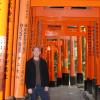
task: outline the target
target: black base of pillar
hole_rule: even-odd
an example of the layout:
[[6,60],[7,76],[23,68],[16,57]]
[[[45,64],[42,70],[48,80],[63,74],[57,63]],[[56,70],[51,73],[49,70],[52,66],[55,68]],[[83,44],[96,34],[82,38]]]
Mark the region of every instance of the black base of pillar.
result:
[[65,85],[69,85],[69,73],[62,73],[62,84]]
[[96,88],[96,79],[94,79],[92,83],[92,93],[95,98]]
[[75,85],[76,83],[76,77],[74,76],[70,76],[70,83],[71,85]]
[[82,84],[83,82],[83,74],[81,73],[77,73],[77,82],[78,84]]
[[93,91],[92,92],[93,88],[93,80],[88,79],[84,81],[84,90],[89,92],[91,95]]
[[62,78],[57,78],[57,86],[58,86],[62,84]]
[[87,80],[84,80],[84,91],[88,90],[87,89]]
[[55,87],[55,81],[50,81],[49,84],[50,87]]
[[100,86],[96,86],[95,89],[96,91],[95,96],[95,100],[100,100]]

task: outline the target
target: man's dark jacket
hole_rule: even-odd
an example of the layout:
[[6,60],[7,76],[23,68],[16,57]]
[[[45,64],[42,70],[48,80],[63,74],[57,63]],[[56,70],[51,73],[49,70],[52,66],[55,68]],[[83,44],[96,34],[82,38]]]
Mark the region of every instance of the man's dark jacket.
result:
[[[25,80],[27,89],[32,88],[34,88],[36,84],[36,68],[35,64],[33,60],[33,58],[31,58],[28,62],[27,60],[26,67],[26,73]],[[49,84],[48,71],[48,67],[46,61],[44,59],[40,58],[39,66],[40,70],[41,86],[45,87],[43,86],[48,86]]]

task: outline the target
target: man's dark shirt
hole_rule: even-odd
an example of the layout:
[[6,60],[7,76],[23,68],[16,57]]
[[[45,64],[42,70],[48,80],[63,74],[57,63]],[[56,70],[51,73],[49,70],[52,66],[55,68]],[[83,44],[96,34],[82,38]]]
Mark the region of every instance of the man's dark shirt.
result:
[[[25,74],[26,72],[25,80],[26,86],[29,90],[29,88],[34,88],[36,84],[36,66],[34,62],[33,63],[33,58],[31,58],[28,62],[27,60],[26,67],[26,71]],[[40,72],[41,86],[46,87],[44,86],[49,86],[49,80],[48,71],[48,67],[46,61],[44,59],[40,58],[39,65]]]
[[41,84],[40,72],[39,63],[41,61],[37,60],[33,60],[34,64],[35,62],[36,70],[36,84]]

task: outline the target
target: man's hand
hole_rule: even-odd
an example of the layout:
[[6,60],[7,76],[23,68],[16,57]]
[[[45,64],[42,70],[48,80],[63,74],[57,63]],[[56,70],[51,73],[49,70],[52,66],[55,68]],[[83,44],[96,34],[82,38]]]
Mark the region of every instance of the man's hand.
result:
[[32,89],[30,89],[32,88],[28,89],[28,93],[31,94],[32,94]]
[[45,86],[44,89],[44,91],[48,91],[49,87]]

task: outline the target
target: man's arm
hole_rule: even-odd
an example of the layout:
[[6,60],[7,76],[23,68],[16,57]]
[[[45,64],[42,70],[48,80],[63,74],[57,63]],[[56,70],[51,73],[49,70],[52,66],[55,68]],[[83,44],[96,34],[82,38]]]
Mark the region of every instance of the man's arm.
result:
[[26,88],[27,87],[29,95],[30,94],[32,94],[32,88],[30,88],[30,77],[29,73],[30,75],[30,70],[28,65],[28,61],[26,64],[26,68],[25,77]]
[[46,77],[45,81],[46,83],[44,88],[46,92],[47,90],[48,92],[49,82],[49,78],[48,65],[46,61],[45,62],[45,79]]
[[28,65],[28,61],[26,64],[26,66],[25,77],[25,81],[27,89],[30,88],[30,76],[29,73],[30,75],[30,70]]

